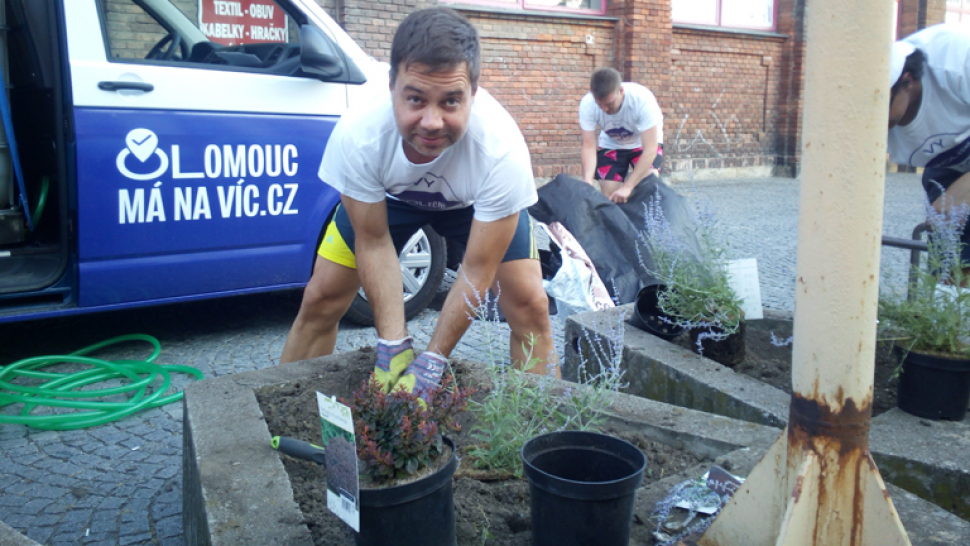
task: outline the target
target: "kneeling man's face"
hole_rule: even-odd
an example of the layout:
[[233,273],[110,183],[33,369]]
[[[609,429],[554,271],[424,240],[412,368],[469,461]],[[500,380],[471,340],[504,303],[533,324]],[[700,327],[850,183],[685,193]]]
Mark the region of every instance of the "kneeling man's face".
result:
[[408,65],[402,64],[391,87],[395,120],[404,141],[404,151],[409,160],[414,163],[430,162],[462,137],[467,128],[475,93],[472,87],[466,64],[462,63],[453,69],[431,72],[426,65],[415,63]]

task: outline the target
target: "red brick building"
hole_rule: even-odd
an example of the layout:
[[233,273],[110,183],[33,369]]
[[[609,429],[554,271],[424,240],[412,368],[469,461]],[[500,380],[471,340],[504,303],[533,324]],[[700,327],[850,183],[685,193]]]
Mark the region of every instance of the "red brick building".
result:
[[[481,84],[509,109],[521,127],[530,146],[536,177],[550,177],[562,172],[580,175],[578,103],[588,89],[588,77],[596,67],[611,66],[620,71],[626,81],[639,82],[654,91],[664,113],[664,141],[667,172],[676,179],[708,175],[727,177],[734,176],[791,175],[797,170],[805,51],[805,0],[762,0],[743,2],[735,0],[451,0],[446,4],[460,11],[478,27],[482,40],[483,72]],[[370,54],[387,61],[391,38],[398,23],[410,11],[447,2],[439,0],[317,0]],[[902,0],[898,7],[897,35],[901,37],[943,20],[947,7],[945,0]]]

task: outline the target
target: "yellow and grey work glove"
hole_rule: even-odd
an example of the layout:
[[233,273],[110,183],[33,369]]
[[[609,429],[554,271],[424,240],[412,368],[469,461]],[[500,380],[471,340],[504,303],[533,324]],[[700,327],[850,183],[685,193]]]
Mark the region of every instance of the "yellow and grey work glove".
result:
[[393,389],[402,389],[410,393],[418,393],[421,397],[422,405],[426,407],[426,403],[430,396],[430,391],[434,389],[440,384],[441,378],[447,364],[447,359],[442,355],[429,351],[425,351],[412,361]]
[[374,372],[374,376],[384,392],[389,392],[396,383],[414,359],[414,353],[412,347],[412,338],[409,336],[401,340],[391,341],[379,339],[377,347],[377,361]]

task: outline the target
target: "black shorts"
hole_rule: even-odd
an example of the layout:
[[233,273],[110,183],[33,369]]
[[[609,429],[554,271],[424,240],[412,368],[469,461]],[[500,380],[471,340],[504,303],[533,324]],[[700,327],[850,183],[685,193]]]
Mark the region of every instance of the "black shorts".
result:
[[[473,206],[455,210],[437,211],[421,210],[405,203],[388,198],[386,200],[389,229],[396,250],[398,254],[414,233],[424,226],[431,226],[435,232],[446,238],[449,244],[455,244],[462,251],[466,246],[474,214]],[[352,268],[356,268],[354,253],[354,233],[351,223],[344,207],[340,204],[325,233],[318,250],[318,255],[336,263]],[[518,227],[501,262],[528,258],[535,259],[539,257],[533,233],[532,221],[526,210],[519,212]]]
[[[597,152],[597,160],[595,178],[623,182],[631,168],[635,167],[642,153],[642,148],[628,149],[609,149],[599,148]],[[660,171],[663,160],[663,144],[658,144],[656,156],[653,163],[654,168]]]
[[[922,184],[930,204],[934,202],[954,183],[966,173],[957,170],[945,168],[933,167],[924,168],[922,179]],[[965,223],[961,237],[962,246],[961,259],[962,263],[970,263],[970,232]]]

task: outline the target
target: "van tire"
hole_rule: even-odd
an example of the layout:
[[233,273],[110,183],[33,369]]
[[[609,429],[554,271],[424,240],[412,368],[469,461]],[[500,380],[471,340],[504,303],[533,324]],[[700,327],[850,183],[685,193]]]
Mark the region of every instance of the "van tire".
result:
[[[405,294],[405,317],[408,321],[425,309],[435,297],[442,282],[447,254],[447,246],[444,238],[436,233],[430,226],[425,226],[414,235],[407,243],[399,256],[402,263],[407,263],[406,255],[410,253],[412,257],[430,253],[430,262],[424,267],[402,268],[402,275],[410,275],[417,280],[423,280],[420,289],[414,295]],[[360,290],[345,315],[344,319],[359,325],[374,326],[374,315],[370,305]]]

